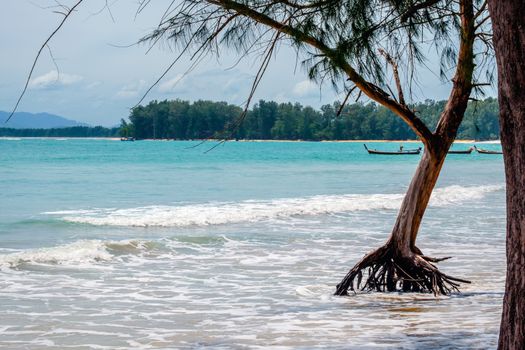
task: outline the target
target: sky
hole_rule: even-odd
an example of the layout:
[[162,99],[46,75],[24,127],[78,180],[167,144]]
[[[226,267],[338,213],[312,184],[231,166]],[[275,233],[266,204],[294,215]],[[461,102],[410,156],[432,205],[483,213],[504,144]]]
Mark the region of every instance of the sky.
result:
[[[133,45],[140,38],[153,30],[171,0],[155,0],[136,17],[138,0],[108,0],[111,11],[105,9],[106,0],[85,0],[52,40],[38,62],[27,92],[17,110],[27,112],[46,112],[94,125],[113,126],[118,124],[121,118],[128,118],[130,110],[179,53],[169,49],[164,43],[149,51],[146,45]],[[0,0],[2,7],[0,15],[0,110],[9,111],[13,108],[22,89],[38,49],[61,20],[62,16],[53,12],[55,1],[47,0]],[[185,74],[192,63],[188,57],[184,57],[151,92],[145,100],[181,99],[193,101],[203,99],[226,102],[241,105],[246,99],[258,67],[255,57],[249,57],[235,66],[236,57],[233,51],[219,57],[208,57],[189,73]],[[319,87],[307,79],[306,72],[296,65],[296,55],[292,49],[283,46],[272,61],[255,95],[255,100],[262,99],[283,102],[299,102],[316,108],[342,98],[328,85]],[[450,84],[441,82],[432,71],[424,71],[420,78],[420,87],[413,96],[413,100],[436,99],[446,99],[450,90]],[[62,3],[71,4],[75,1],[67,0]],[[429,67],[436,67],[430,61]]]

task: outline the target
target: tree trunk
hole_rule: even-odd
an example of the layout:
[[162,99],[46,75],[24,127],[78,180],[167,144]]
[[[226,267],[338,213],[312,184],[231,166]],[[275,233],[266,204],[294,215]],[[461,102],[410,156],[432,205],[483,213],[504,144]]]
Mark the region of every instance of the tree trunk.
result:
[[506,195],[507,209],[507,269],[505,293],[499,340],[499,349],[525,349],[525,26],[523,22],[523,15],[525,11],[525,2],[521,0],[489,0],[489,10],[491,14],[498,71],[498,94],[500,109],[501,142],[503,150],[507,189]]
[[[474,67],[473,50],[475,35],[474,9],[472,0],[461,0],[460,4],[461,16],[461,27],[460,46],[456,70],[453,80],[453,87],[444,111],[441,115],[434,133],[421,133],[422,140],[425,144],[425,150],[400,209],[396,223],[386,244],[367,255],[350,270],[336,288],[335,295],[347,295],[348,291],[357,288],[362,290],[431,292],[435,294],[447,294],[452,291],[458,291],[459,282],[470,283],[469,281],[449,276],[439,271],[434,263],[444,260],[425,256],[415,245],[418,230],[447,153],[455,138],[464,115],[472,88],[472,80]],[[368,274],[362,285],[363,271]]]
[[425,211],[436,183],[446,155],[446,151],[435,152],[425,149],[424,153],[409,187],[402,204],[389,241],[395,246],[397,251],[401,252],[403,255],[407,255],[411,252],[420,252],[415,246],[416,237]]
[[[385,245],[367,255],[353,268],[349,272],[337,287],[335,295],[347,295],[349,289],[353,291],[357,288],[380,291],[394,291],[398,290],[420,292],[431,292],[435,294],[447,294],[453,290],[458,291],[458,282],[469,283],[468,281],[452,277],[444,274],[438,270],[434,263],[444,260],[425,256],[416,246],[415,243],[420,224],[436,183],[447,153],[452,141],[447,141],[432,149],[426,148],[401,206],[396,223],[388,240]],[[364,283],[361,287],[362,273],[369,270]]]

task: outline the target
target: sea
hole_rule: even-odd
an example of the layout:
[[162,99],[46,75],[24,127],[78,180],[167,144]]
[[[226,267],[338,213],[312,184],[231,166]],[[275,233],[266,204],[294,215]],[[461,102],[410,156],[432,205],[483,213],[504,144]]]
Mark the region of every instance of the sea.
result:
[[[427,255],[454,257],[439,264],[441,271],[473,282],[461,286],[461,293],[437,297],[431,294],[357,292],[345,297],[334,296],[335,286],[360,258],[386,241],[420,156],[391,156],[369,155],[361,143],[339,142],[244,142],[150,141],[124,142],[106,139],[35,139],[1,138],[0,143],[0,349],[418,349],[496,349],[505,279],[505,182],[502,156],[482,154],[448,155],[423,221],[416,245]],[[367,147],[383,150],[418,148],[419,143],[368,143]],[[501,145],[477,143],[478,147],[497,150]],[[473,144],[454,144],[453,149],[466,149]]]

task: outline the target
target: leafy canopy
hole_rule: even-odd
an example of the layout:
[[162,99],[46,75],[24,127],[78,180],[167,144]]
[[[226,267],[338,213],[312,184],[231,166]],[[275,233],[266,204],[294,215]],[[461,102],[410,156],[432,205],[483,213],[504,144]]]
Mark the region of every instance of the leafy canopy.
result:
[[[404,0],[281,0],[184,0],[173,4],[166,11],[157,28],[141,41],[155,44],[164,39],[181,53],[189,53],[196,64],[207,54],[219,56],[223,48],[233,49],[243,57],[253,54],[261,56],[261,66],[258,77],[264,72],[269,60],[281,44],[287,44],[295,48],[310,78],[318,82],[329,80],[336,89],[348,89],[347,76],[341,67],[342,62],[349,65],[362,78],[392,92],[387,83],[392,73],[380,52],[386,52],[405,74],[405,83],[414,81],[415,69],[426,65],[426,52],[432,47],[440,58],[440,76],[445,80],[456,64],[457,58],[458,38],[461,34],[459,1],[447,0],[428,0],[424,1]],[[485,1],[474,0],[473,5],[476,11],[477,29],[480,33],[477,45],[477,60],[478,72],[491,65],[486,64],[492,55],[492,47],[490,43],[490,27]],[[146,7],[149,1],[142,1],[141,7]]]

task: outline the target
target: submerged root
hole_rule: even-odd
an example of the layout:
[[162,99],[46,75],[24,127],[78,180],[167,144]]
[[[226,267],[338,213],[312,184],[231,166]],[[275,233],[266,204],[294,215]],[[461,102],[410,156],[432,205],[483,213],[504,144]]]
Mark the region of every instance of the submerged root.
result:
[[433,258],[424,256],[418,248],[408,256],[402,256],[395,251],[391,245],[388,244],[368,254],[352,268],[337,287],[335,295],[347,295],[349,290],[354,291],[358,290],[365,291],[392,292],[398,291],[409,292],[432,293],[436,295],[446,295],[452,292],[459,292],[460,283],[470,283],[470,281],[453,277],[440,272],[434,263],[451,258]]

